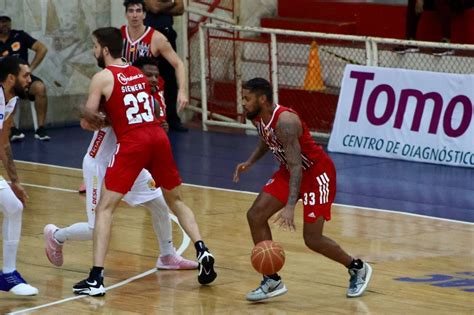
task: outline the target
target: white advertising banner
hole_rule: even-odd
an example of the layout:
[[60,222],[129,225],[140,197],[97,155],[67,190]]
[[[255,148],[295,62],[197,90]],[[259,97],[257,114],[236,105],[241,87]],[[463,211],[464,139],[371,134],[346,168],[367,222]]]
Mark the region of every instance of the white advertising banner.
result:
[[474,167],[474,121],[473,117],[474,91],[474,75],[451,74],[409,70],[348,65],[345,69],[335,120],[328,147],[329,151],[355,154],[465,167]]

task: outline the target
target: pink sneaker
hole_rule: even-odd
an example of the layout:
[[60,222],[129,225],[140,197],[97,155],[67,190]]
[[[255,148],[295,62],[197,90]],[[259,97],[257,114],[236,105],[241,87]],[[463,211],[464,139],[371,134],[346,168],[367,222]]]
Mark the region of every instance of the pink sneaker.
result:
[[45,251],[47,257],[52,264],[59,267],[63,264],[63,259],[62,246],[54,239],[53,235],[56,230],[58,230],[58,227],[52,224],[45,225],[44,231]]
[[157,265],[156,265],[158,269],[177,270],[182,270],[197,269],[198,267],[198,263],[194,261],[186,259],[181,256],[177,254],[173,254],[171,255],[161,256],[158,258]]

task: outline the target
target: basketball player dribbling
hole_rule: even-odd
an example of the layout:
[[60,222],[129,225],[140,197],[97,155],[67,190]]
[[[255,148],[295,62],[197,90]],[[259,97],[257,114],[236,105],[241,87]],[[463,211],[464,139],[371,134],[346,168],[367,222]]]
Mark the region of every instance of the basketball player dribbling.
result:
[[3,241],[3,265],[0,275],[0,291],[5,291],[10,292],[16,295],[34,295],[38,294],[38,289],[26,283],[25,281],[16,269],[16,264],[17,252],[21,233],[22,217],[23,208],[28,198],[28,196],[21,184],[17,175],[9,141],[9,133],[12,120],[11,115],[15,108],[18,97],[27,97],[28,93],[28,89],[31,82],[31,71],[26,62],[21,60],[18,57],[10,56],[0,60],[0,158],[11,182],[10,186],[0,174],[0,210],[3,214],[3,227],[2,231]]
[[[86,209],[88,222],[79,222],[63,228],[59,228],[53,224],[46,225],[44,229],[45,251],[48,258],[52,264],[60,267],[63,263],[63,245],[68,240],[76,240],[80,241],[92,239],[95,220],[95,208],[100,198],[101,189],[106,169],[116,149],[116,137],[111,126],[95,131],[86,154],[83,160],[83,173],[86,186]],[[143,205],[149,210],[152,218],[152,224],[159,243],[160,254],[156,264],[157,269],[196,269],[199,265],[194,261],[188,260],[177,254],[173,245],[171,224],[168,207],[165,202],[160,188],[156,188],[151,174],[145,169],[140,172],[131,189],[124,197],[124,201],[133,206]],[[158,86],[159,73],[157,61],[151,58],[143,57],[135,61],[134,66],[142,70],[151,87],[154,99],[157,103],[158,121],[167,128],[165,116],[166,108],[162,94]]]
[[[117,138],[117,147],[106,171],[99,204],[96,208],[94,235],[93,266],[87,278],[73,286],[74,293],[95,296],[105,295],[105,288],[103,283],[105,258],[109,243],[113,213],[122,198],[131,188],[135,180],[144,167],[150,172],[157,185],[162,189],[163,195],[169,207],[177,216],[180,224],[192,240],[196,249],[199,266],[198,281],[202,284],[208,284],[215,280],[217,275],[214,270],[214,259],[202,240],[193,212],[182,200],[180,191],[181,180],[172,155],[170,143],[166,134],[155,117],[148,82],[140,70],[123,62],[122,57],[122,38],[120,30],[112,27],[96,29],[93,33],[93,51],[100,67],[106,68],[93,76],[90,86],[88,99],[83,109],[83,118],[92,129],[104,128],[106,118],[109,120]],[[104,96],[106,117],[98,109],[102,98]]]
[[[266,184],[248,211],[247,216],[254,244],[267,240],[273,240],[268,221],[270,217],[279,211],[274,222],[281,227],[295,231],[294,214],[297,201],[301,198],[303,202],[304,221],[303,232],[305,243],[309,248],[347,267],[350,275],[347,297],[356,297],[362,295],[370,280],[372,272],[371,266],[359,259],[355,259],[348,254],[333,240],[323,235],[324,222],[331,219],[331,208],[336,192],[336,171],[332,160],[313,140],[306,125],[293,110],[273,103],[273,91],[269,82],[261,78],[255,78],[243,84],[243,105],[247,118],[251,120],[256,127],[260,138],[259,144],[247,161],[237,165],[234,174],[234,181],[238,182],[240,173],[247,170],[270,150],[280,163],[280,168]],[[275,274],[264,276],[260,286],[246,295],[247,300],[257,301],[285,294],[287,290],[279,275]]]

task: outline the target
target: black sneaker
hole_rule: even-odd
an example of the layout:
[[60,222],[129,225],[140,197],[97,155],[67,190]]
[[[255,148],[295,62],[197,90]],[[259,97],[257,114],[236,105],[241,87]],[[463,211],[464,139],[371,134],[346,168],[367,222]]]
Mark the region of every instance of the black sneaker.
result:
[[11,127],[10,132],[10,140],[11,142],[20,141],[24,139],[25,138],[25,134],[20,131],[20,130],[15,127]]
[[96,279],[91,279],[89,278],[81,281],[77,283],[73,286],[73,292],[76,294],[80,295],[99,296],[104,296],[106,291],[104,286],[103,283],[103,279],[104,278],[100,277]]
[[394,48],[393,51],[394,52],[398,54],[415,53],[420,51],[420,49],[418,47],[414,46],[401,45]]
[[206,250],[207,251],[200,252],[197,258],[199,264],[199,268],[198,281],[201,284],[208,284],[214,281],[217,276],[216,272],[214,270],[214,258],[212,254],[208,251]]
[[35,138],[41,141],[46,141],[50,140],[50,138],[47,134],[45,128],[42,126],[38,128],[35,133]]

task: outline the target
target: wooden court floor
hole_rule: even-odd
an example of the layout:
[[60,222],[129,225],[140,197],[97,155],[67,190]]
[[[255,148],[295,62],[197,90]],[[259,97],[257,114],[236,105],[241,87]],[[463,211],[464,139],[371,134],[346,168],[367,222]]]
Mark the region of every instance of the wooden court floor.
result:
[[[339,205],[333,206],[333,219],[326,224],[325,234],[338,241],[348,252],[372,263],[374,274],[368,290],[361,298],[349,299],[344,296],[349,276],[345,268],[307,249],[303,243],[301,207],[297,211],[297,231],[293,233],[272,227],[274,239],[285,247],[287,259],[281,275],[289,291],[286,295],[259,303],[250,303],[245,300],[245,294],[259,285],[260,277],[251,267],[249,256],[252,244],[245,214],[256,194],[191,186],[184,186],[184,199],[194,210],[204,239],[215,256],[218,278],[211,286],[199,286],[196,271],[154,271],[158,250],[149,215],[144,208],[132,208],[123,204],[116,212],[110,248],[106,264],[106,286],[118,285],[107,292],[104,298],[75,297],[71,289],[73,284],[87,276],[91,264],[92,242],[69,242],[64,246],[65,263],[60,269],[51,265],[45,256],[42,233],[44,225],[51,223],[62,226],[85,220],[85,198],[76,192],[81,180],[81,172],[77,170],[19,162],[17,168],[31,198],[23,216],[23,228],[18,257],[18,269],[27,280],[39,289],[39,295],[34,297],[19,297],[0,291],[0,313],[74,314],[431,314],[474,314],[474,225],[470,224]],[[174,240],[176,249],[182,244],[183,237],[180,229],[174,224]],[[195,255],[192,244],[184,251],[184,256],[191,258]]]

